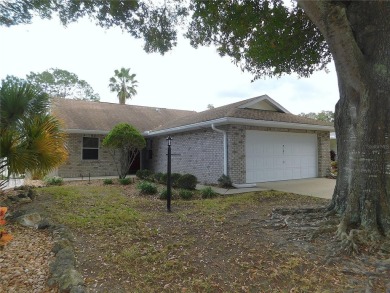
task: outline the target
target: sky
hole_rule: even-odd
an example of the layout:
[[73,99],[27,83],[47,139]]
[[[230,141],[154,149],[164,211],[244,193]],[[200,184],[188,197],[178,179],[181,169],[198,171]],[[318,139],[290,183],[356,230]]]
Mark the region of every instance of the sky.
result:
[[200,47],[196,49],[191,47],[188,40],[180,37],[178,47],[162,56],[158,53],[148,54],[143,51],[143,41],[135,39],[118,28],[103,29],[87,19],[82,19],[65,27],[61,25],[58,19],[44,20],[38,18],[28,25],[21,25],[8,28],[0,26],[0,80],[11,74],[23,78],[31,72],[41,72],[51,68],[63,69],[76,74],[79,78],[87,81],[100,96],[102,102],[118,103],[117,95],[109,90],[109,78],[114,75],[114,70],[122,67],[131,68],[131,73],[135,73],[138,83],[137,94],[127,104],[176,109],[204,111],[210,103],[215,107],[266,94],[294,114],[329,110],[333,111],[339,95],[336,75],[333,64],[328,65],[329,72],[317,72],[309,78],[299,78],[295,75],[289,75],[278,78],[266,78],[251,82],[253,76],[234,65],[228,57],[221,58],[214,47]]

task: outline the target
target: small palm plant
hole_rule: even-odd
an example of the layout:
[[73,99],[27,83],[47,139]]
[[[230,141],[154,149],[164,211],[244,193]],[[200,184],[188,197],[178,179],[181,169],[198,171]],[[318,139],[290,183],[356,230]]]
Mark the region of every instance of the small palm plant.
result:
[[118,99],[120,104],[125,104],[126,99],[130,99],[137,94],[136,88],[139,81],[135,80],[136,74],[130,74],[130,68],[123,68],[123,67],[119,70],[114,71],[115,75],[109,79],[110,82],[109,87],[112,92],[117,92]]
[[0,174],[6,174],[6,178],[0,180],[0,188],[8,180],[10,174],[23,174],[27,172],[45,174],[61,164],[67,159],[67,150],[65,145],[67,137],[59,120],[48,114],[49,106],[49,96],[40,89],[24,81],[20,81],[16,82],[10,79],[2,80],[0,88]]

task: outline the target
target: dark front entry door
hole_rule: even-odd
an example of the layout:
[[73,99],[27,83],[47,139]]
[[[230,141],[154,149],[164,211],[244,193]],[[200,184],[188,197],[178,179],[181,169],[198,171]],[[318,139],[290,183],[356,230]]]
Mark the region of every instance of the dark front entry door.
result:
[[130,167],[129,170],[128,174],[135,174],[139,169],[140,171],[140,152],[138,152],[138,153]]

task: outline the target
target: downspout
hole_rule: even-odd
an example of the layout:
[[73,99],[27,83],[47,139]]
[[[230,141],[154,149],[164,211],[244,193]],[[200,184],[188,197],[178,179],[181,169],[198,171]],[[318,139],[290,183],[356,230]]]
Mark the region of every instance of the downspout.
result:
[[211,128],[215,131],[223,134],[223,145],[224,159],[223,174],[227,176],[228,176],[228,155],[228,146],[227,135],[226,131],[218,129],[212,123]]

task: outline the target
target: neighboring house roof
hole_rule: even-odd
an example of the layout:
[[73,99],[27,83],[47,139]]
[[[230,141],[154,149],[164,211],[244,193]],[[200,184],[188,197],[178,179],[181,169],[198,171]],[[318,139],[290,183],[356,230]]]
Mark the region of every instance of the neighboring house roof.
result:
[[261,96],[249,99],[208,110],[192,115],[169,121],[159,127],[148,132],[147,135],[151,136],[172,133],[209,127],[214,124],[216,125],[231,124],[240,124],[273,127],[318,130],[332,131],[334,129],[331,123],[320,121],[292,114],[272,99],[266,95]]
[[177,110],[161,108],[149,107],[130,105],[124,105],[109,103],[57,98],[52,100],[51,113],[62,121],[65,125],[67,133],[84,133],[107,134],[117,123],[127,123],[132,125],[142,132],[159,127],[167,121],[187,116],[191,116],[197,113],[193,111]]

